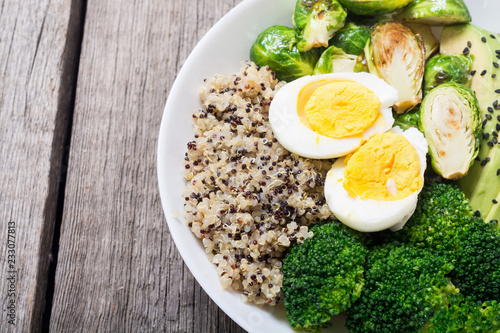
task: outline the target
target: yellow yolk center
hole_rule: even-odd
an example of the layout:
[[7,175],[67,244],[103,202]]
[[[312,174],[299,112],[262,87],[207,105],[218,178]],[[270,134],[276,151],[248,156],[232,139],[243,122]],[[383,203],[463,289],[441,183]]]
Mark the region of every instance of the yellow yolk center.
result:
[[410,142],[403,136],[399,134],[389,133],[382,133],[374,136],[346,159],[344,172],[345,178],[343,186],[348,193],[353,197],[359,196],[362,200],[371,199],[381,201],[390,201],[403,199],[416,191],[422,187],[423,181],[420,173],[421,169],[420,159],[416,150]]
[[360,134],[370,127],[380,115],[380,107],[381,103],[378,97],[371,91],[363,85],[352,81],[320,81],[308,85],[301,92],[298,103],[298,109],[299,115],[306,119],[308,124],[312,130],[321,135],[333,138],[342,138]]

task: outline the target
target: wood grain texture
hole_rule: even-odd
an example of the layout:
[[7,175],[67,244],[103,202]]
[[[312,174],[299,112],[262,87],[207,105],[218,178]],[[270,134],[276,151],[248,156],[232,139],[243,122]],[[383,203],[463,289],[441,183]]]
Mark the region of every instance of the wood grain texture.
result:
[[196,282],[182,261],[169,234],[160,203],[156,174],[156,151],[159,126],[168,92],[180,67],[196,43],[215,22],[241,0],[208,0],[198,1],[158,0],[114,1],[88,0],[84,34],[78,78],[66,192],[50,328],[52,332],[243,332],[208,297]]
[[[81,0],[61,0],[57,1],[41,0],[0,0],[0,227],[0,242],[2,249],[0,257],[0,301],[1,305],[0,332],[36,332],[41,330],[45,299],[50,253],[55,220],[65,136],[72,107],[72,93],[76,78],[76,61],[79,44]],[[8,307],[13,299],[15,303],[15,316],[14,325],[9,323],[11,311]],[[15,239],[8,240],[9,222],[15,226]],[[12,277],[12,270],[17,271],[15,283],[11,286],[7,279]],[[9,254],[8,249],[15,249],[15,262],[9,261]],[[14,295],[9,290],[15,289]]]

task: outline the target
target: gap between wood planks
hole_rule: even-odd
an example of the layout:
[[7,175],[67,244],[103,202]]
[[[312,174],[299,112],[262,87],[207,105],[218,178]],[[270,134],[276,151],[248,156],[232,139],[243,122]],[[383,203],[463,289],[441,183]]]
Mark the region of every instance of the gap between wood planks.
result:
[[71,100],[67,118],[66,131],[64,138],[62,158],[60,162],[61,167],[59,183],[59,190],[57,194],[57,198],[56,217],[54,227],[50,256],[50,260],[47,279],[47,285],[45,295],[44,311],[42,319],[42,332],[49,332],[53,301],[55,284],[55,279],[58,257],[60,236],[63,214],[67,175],[67,171],[70,152],[72,132],[73,118],[75,106],[76,93],[81,53],[86,15],[87,4],[87,0],[82,0],[80,4],[76,3],[79,8],[75,9],[78,20],[79,18],[78,31],[75,37],[78,40],[73,44],[77,48],[74,52],[76,58],[74,64],[71,68],[66,67],[63,74],[69,77],[71,92]]

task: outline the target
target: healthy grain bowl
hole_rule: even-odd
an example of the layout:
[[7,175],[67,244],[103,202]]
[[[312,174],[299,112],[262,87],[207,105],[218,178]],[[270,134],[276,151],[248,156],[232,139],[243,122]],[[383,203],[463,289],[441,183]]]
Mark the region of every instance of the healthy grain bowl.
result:
[[[160,192],[170,231],[187,265],[213,300],[247,331],[256,332],[303,330],[309,331],[360,332],[497,332],[500,328],[500,233],[498,227],[500,176],[498,146],[500,86],[496,86],[500,48],[499,25],[488,20],[485,8],[499,5],[456,0],[372,1],[246,1],[225,16],[204,38],[189,57],[171,91],[160,132],[158,166]],[[218,45],[229,45],[236,40],[241,47],[221,53]],[[211,67],[204,64],[206,57],[215,56]],[[230,30],[237,23],[248,28]]]

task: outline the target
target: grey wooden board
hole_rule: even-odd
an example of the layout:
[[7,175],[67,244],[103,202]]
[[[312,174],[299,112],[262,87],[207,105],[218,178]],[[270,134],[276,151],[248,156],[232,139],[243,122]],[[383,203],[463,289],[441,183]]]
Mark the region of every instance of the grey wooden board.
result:
[[70,155],[50,329],[54,332],[157,332],[243,332],[240,328],[213,303],[196,282],[182,261],[170,236],[160,204],[156,174],[156,154],[158,130],[168,92],[181,65],[197,42],[211,26],[241,0],[210,0],[196,1],[162,0],[116,1],[88,0],[74,114]]
[[[45,299],[50,253],[55,222],[63,150],[69,115],[71,111],[71,98],[76,75],[76,51],[79,45],[81,0],[62,0],[58,1],[40,0],[0,0],[0,243],[2,248],[0,258],[0,301],[1,305],[0,332],[36,332],[41,330]],[[11,230],[10,235],[16,237],[8,239],[9,223],[16,228]],[[8,322],[13,318],[13,303],[15,307],[14,325]]]

